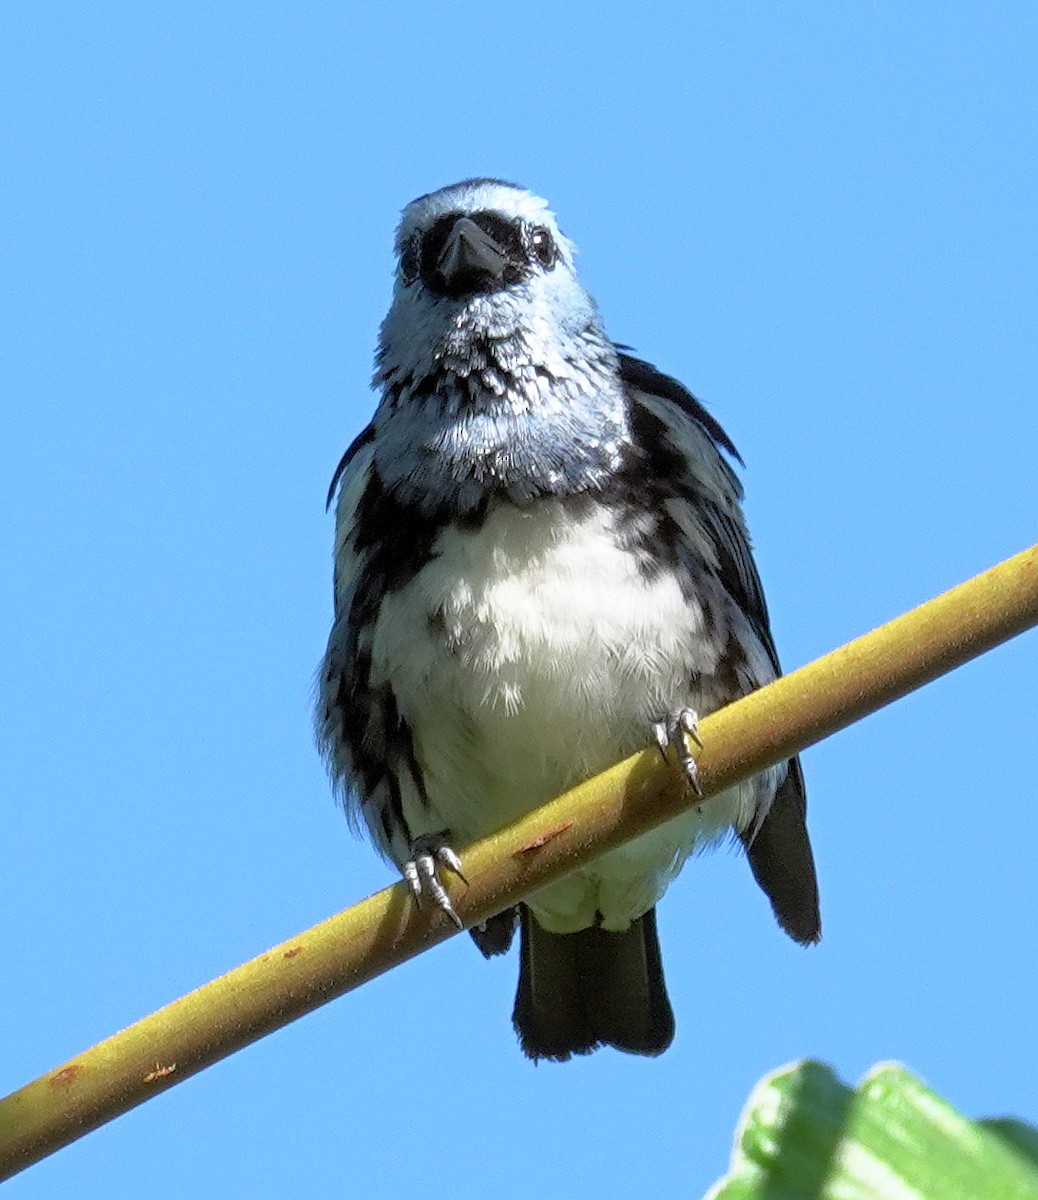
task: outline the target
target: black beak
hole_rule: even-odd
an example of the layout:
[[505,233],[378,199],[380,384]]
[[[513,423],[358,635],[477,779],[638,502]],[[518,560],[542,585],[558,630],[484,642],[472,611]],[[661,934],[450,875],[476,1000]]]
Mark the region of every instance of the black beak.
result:
[[453,226],[436,261],[436,269],[449,289],[463,291],[479,291],[502,281],[508,262],[506,254],[493,238],[468,217],[460,217]]

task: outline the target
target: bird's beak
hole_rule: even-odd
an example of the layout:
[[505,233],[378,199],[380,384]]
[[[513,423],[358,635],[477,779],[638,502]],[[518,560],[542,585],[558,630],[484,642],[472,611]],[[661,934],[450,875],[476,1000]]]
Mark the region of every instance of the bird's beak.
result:
[[507,264],[507,257],[499,245],[469,217],[460,217],[455,223],[444,245],[437,261],[437,269],[447,284],[455,283],[467,277],[474,277],[492,280],[502,280]]

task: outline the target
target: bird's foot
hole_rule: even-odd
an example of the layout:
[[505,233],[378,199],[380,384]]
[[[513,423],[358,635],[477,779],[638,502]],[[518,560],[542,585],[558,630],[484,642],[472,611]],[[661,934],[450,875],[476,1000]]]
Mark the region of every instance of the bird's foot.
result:
[[465,928],[454,908],[440,878],[440,867],[451,871],[467,884],[458,856],[446,842],[446,833],[427,834],[414,840],[410,849],[411,857],[403,866],[403,875],[419,908],[424,899],[430,899],[460,929]]
[[697,795],[702,795],[698,767],[688,747],[689,738],[698,747],[703,747],[698,731],[698,714],[690,707],[682,707],[671,711],[666,717],[652,725],[657,745],[664,760],[668,761],[668,753],[672,748],[687,783]]

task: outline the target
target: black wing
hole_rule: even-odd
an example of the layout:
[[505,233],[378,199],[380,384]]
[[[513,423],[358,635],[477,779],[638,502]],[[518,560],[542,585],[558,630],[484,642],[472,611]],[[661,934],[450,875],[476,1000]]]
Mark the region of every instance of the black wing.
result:
[[339,485],[346,470],[358,451],[374,439],[374,427],[370,423],[353,441],[348,447],[336,468],[330,484],[326,499],[326,510],[330,508]]
[[[747,534],[734,508],[717,502],[710,494],[700,493],[694,497],[696,511],[715,547],[718,556],[720,581],[752,624],[776,671],[780,670],[764,593]],[[692,419],[709,438],[718,452],[724,451],[743,466],[743,461],[733,443],[721,425],[680,381],[661,372],[650,364],[621,352],[619,356],[621,378],[626,385],[671,403]],[[736,499],[741,499],[742,487],[721,459],[720,465]]]
[[656,367],[625,352],[623,347],[617,347],[621,379],[628,385],[672,402],[700,425],[715,444],[726,452],[741,465],[745,465],[737,449],[721,425],[705,408],[687,388],[674,378],[659,371]]
[[[658,371],[655,367],[621,351],[619,357],[621,379],[629,387],[671,403],[700,427],[718,452],[717,466],[731,490],[735,503],[724,503],[720,496],[700,491],[692,498],[697,516],[713,545],[717,556],[719,580],[752,625],[777,674],[781,673],[762,584],[737,504],[742,495],[740,485],[722,458],[721,450],[742,464],[742,459],[724,429],[679,381]],[[795,756],[764,820],[741,835],[755,880],[770,899],[777,921],[788,934],[803,945],[818,940],[821,934],[816,873],[806,826],[806,793],[800,761]]]

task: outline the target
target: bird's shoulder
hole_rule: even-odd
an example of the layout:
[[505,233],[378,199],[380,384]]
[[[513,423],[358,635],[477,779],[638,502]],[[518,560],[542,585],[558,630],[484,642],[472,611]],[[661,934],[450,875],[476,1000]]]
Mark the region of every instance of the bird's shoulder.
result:
[[666,374],[653,365],[629,353],[627,347],[617,346],[620,379],[630,402],[637,404],[640,397],[651,397],[672,410],[675,417],[679,414],[696,425],[719,452],[723,451],[742,466],[743,461],[733,442],[721,425],[689,389],[674,377]]

